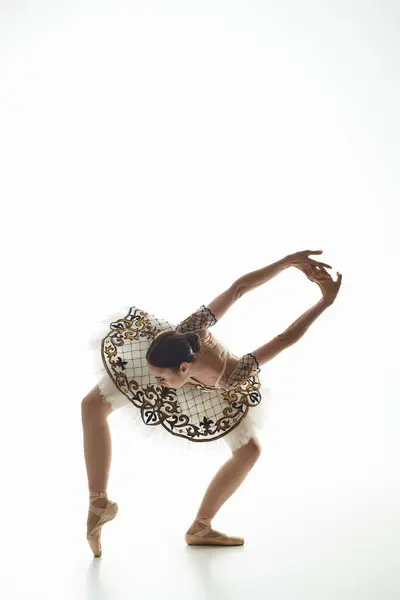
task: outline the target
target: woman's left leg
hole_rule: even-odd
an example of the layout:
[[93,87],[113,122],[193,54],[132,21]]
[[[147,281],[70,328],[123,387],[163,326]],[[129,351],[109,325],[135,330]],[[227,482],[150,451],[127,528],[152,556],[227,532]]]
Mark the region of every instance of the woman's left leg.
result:
[[[194,522],[187,532],[188,535],[193,534],[202,529],[202,523],[208,523],[211,525],[212,520],[225,502],[229,499],[242,483],[258,459],[261,453],[261,447],[257,437],[252,437],[247,444],[232,452],[232,458],[227,461],[218,471],[208,486]],[[200,518],[203,522],[198,522]]]

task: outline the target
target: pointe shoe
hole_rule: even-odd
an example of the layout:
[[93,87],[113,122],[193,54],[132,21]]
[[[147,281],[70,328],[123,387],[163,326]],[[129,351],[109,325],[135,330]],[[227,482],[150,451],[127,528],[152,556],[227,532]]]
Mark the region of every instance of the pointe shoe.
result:
[[211,528],[211,526],[207,520],[196,520],[195,522],[203,525],[202,529],[192,534],[186,533],[185,540],[188,545],[201,545],[224,546],[237,546],[244,545],[244,539],[240,537],[236,537],[228,536]]
[[87,535],[87,539],[95,557],[100,557],[102,553],[101,540],[101,529],[104,524],[114,519],[117,514],[119,509],[117,503],[108,500],[107,505],[103,508],[94,506],[90,501],[89,507],[89,511],[101,517],[99,520]]

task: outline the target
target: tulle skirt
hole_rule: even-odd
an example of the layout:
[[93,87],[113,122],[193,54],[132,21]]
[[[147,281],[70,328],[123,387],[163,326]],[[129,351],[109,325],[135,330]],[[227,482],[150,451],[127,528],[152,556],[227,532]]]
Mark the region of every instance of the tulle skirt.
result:
[[168,446],[192,451],[194,446],[198,447],[211,446],[215,447],[222,446],[235,450],[247,444],[250,439],[258,435],[264,427],[267,420],[267,416],[272,398],[271,389],[262,384],[259,390],[262,397],[261,401],[257,406],[246,407],[247,413],[234,429],[216,439],[204,441],[189,440],[173,434],[161,425],[147,425],[143,422],[140,411],[117,387],[105,368],[101,351],[102,340],[108,333],[110,329],[109,324],[123,317],[128,313],[131,305],[125,305],[122,309],[112,314],[107,315],[99,324],[98,331],[94,333],[88,343],[88,347],[93,367],[93,374],[103,400],[112,406],[113,414],[116,410],[121,417],[128,420],[132,425],[134,433],[139,438],[151,439],[164,448]]

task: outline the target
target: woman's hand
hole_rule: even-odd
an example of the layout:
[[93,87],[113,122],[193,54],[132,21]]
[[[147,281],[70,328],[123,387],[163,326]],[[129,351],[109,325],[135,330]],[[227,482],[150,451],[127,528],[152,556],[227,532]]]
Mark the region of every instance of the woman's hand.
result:
[[342,274],[338,271],[336,283],[332,278],[330,274],[322,267],[317,267],[313,265],[307,265],[303,267],[299,267],[306,275],[310,281],[317,283],[321,290],[324,302],[327,305],[331,305],[335,300],[342,282]]
[[324,251],[320,250],[316,251],[307,250],[299,251],[289,255],[285,258],[289,266],[295,266],[301,270],[305,267],[312,267],[310,266],[319,267],[317,266],[332,268],[331,266],[325,263],[319,262],[313,259],[309,258],[309,254],[320,254]]

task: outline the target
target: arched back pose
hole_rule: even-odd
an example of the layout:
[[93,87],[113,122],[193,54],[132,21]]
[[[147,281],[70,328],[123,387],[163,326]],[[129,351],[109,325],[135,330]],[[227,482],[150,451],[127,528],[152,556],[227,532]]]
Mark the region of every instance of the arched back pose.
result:
[[[112,324],[118,344],[110,345],[113,363],[119,367],[105,372],[101,382],[92,389],[82,401],[82,420],[84,439],[84,448],[89,490],[89,512],[87,522],[87,539],[95,556],[100,556],[102,551],[100,539],[102,526],[116,516],[119,506],[107,498],[107,489],[111,460],[111,441],[108,418],[112,411],[131,401],[148,418],[158,418],[163,426],[171,426],[171,433],[197,441],[210,441],[221,438],[228,443],[233,456],[222,466],[209,484],[194,520],[185,535],[185,542],[192,545],[243,545],[243,538],[228,536],[211,528],[211,522],[221,507],[242,483],[260,455],[261,448],[255,432],[257,409],[251,402],[247,390],[255,390],[256,378],[261,366],[298,341],[312,324],[334,301],[341,285],[342,275],[338,272],[336,282],[326,270],[331,266],[311,259],[309,254],[321,254],[323,250],[315,251],[306,250],[291,254],[268,266],[240,277],[228,289],[184,320],[175,328],[155,333],[143,313],[132,315],[138,328],[128,330],[130,339],[146,336],[152,341],[145,346],[136,346],[136,366],[158,380],[161,387],[151,386],[152,398],[158,393],[157,410],[148,402],[143,406],[143,393],[135,395],[132,391],[140,388],[136,381],[131,386],[125,372],[128,361],[115,354],[122,343],[122,332],[132,325],[127,318]],[[283,332],[264,345],[239,358],[233,355],[224,345],[217,341],[209,330],[243,294],[269,280],[290,266],[298,267],[310,280],[318,285],[322,293],[320,301],[304,313]],[[182,414],[182,420],[187,426],[174,427],[162,410],[164,403],[170,407],[189,397],[193,387],[203,403],[195,406],[211,405],[214,418],[218,401],[222,417],[209,419],[207,411],[200,425],[192,424],[187,414]],[[180,417],[177,412],[172,423],[176,424]],[[103,359],[107,349],[102,342]],[[258,397],[253,392],[251,398]]]

